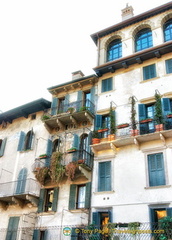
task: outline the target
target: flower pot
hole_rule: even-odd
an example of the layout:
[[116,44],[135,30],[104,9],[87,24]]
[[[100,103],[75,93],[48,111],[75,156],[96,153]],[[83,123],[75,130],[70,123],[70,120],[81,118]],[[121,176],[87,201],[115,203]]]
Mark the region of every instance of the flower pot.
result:
[[96,144],[100,143],[100,139],[98,138],[93,138],[92,140],[92,144]]
[[85,159],[79,159],[78,162],[78,164],[81,164],[85,163]]
[[140,123],[145,123],[152,122],[152,119],[143,119],[145,120],[141,120]]
[[125,128],[129,126],[129,124],[121,124],[117,126],[118,129]]
[[72,153],[76,151],[76,149],[70,149],[72,150],[67,150],[68,153]]
[[168,114],[167,117],[168,118],[172,118],[172,114]]
[[132,129],[131,132],[131,136],[137,136],[139,134],[139,130],[137,129]]
[[105,132],[109,130],[110,129],[107,128],[103,129],[99,129],[98,132]]
[[39,159],[43,159],[47,158],[47,155],[43,156],[40,156]]
[[156,126],[155,124],[156,133],[158,131],[162,131],[163,129],[163,124],[157,124]]
[[101,142],[107,142],[108,140],[108,138],[106,136],[105,138],[101,138],[100,141]]
[[115,136],[116,138],[115,134],[109,134],[108,137],[108,141],[111,141],[115,140]]

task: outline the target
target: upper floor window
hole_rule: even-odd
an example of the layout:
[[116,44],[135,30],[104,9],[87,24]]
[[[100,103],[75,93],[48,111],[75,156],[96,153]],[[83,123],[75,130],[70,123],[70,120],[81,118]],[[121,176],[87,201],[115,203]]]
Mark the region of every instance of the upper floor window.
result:
[[165,61],[166,69],[166,73],[168,74],[172,73],[172,59],[169,59]]
[[164,40],[165,42],[171,40],[172,40],[172,19],[168,20],[164,25]]
[[149,179],[149,186],[156,186],[165,185],[165,175],[164,166],[163,153],[155,153],[157,154],[152,154],[148,155],[148,163]]
[[107,49],[107,61],[111,61],[119,58],[122,57],[122,44],[120,39],[119,39],[112,41],[109,45]]
[[38,206],[38,212],[42,212],[57,211],[57,207],[58,197],[59,188],[53,188],[51,189],[41,189],[40,192],[40,196]]
[[104,92],[112,90],[113,86],[112,82],[112,78],[110,78],[102,80],[102,91],[100,92]]
[[0,139],[0,156],[1,158],[4,154],[5,147],[7,138],[3,138],[5,139]]
[[150,65],[145,67],[143,67],[143,80],[146,80],[151,79],[156,77],[156,69],[155,64]]
[[111,191],[111,162],[109,161],[105,162],[100,162],[99,165],[98,182],[98,189],[99,193],[101,191]]
[[152,36],[152,32],[151,29],[147,28],[145,28],[138,32],[135,38],[135,50],[136,52],[139,51],[146,49],[153,46]]
[[26,135],[23,131],[21,131],[20,136],[18,147],[18,149],[16,150],[20,151],[31,150],[32,146],[33,138],[34,133],[33,135],[33,130],[29,131]]

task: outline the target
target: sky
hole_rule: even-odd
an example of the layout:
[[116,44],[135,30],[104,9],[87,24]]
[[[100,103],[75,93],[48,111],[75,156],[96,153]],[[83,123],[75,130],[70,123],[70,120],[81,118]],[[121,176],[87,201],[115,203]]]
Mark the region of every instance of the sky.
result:
[[51,95],[48,91],[47,88],[72,80],[72,72],[80,70],[87,76],[95,73],[93,70],[97,63],[97,48],[90,35],[103,29],[113,25],[121,21],[121,9],[125,8],[127,3],[133,7],[135,16],[146,11],[171,1],[168,0],[146,0],[142,1],[136,0],[122,0],[118,1],[114,0],[43,0],[1,0],[0,3],[0,112],[4,112],[40,98],[44,98],[51,101]]

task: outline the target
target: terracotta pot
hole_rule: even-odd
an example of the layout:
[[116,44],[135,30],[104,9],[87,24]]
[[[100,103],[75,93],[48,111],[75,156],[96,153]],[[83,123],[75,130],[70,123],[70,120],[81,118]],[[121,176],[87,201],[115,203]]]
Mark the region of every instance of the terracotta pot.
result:
[[99,129],[98,132],[105,132],[109,130],[110,129],[107,128],[103,129]]
[[156,133],[157,131],[161,131],[165,128],[163,128],[163,124],[157,124],[156,126],[155,124]]
[[144,119],[146,120],[141,120],[140,123],[143,123],[152,122],[152,119]]
[[172,118],[172,114],[168,114],[167,117],[168,118]]
[[139,130],[138,129],[134,129],[134,131],[132,128],[131,132],[131,136],[137,136],[139,134]]
[[109,134],[108,137],[108,141],[112,141],[115,140],[116,137],[115,134]]
[[102,138],[101,137],[100,142],[107,142],[108,140],[107,136],[106,138]]
[[83,164],[85,161],[85,159],[79,159],[78,162],[78,164]]
[[93,138],[92,140],[92,144],[96,144],[100,143],[100,139],[98,138]]
[[129,124],[122,124],[117,126],[118,129],[125,128],[129,126]]

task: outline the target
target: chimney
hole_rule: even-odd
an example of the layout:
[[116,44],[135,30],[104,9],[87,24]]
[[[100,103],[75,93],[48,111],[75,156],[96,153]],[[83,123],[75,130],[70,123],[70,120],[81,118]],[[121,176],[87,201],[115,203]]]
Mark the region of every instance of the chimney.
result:
[[134,16],[133,9],[133,7],[132,6],[128,6],[128,3],[127,3],[125,8],[121,10],[122,12],[121,17],[122,15],[122,21],[126,20]]
[[73,72],[72,75],[72,80],[75,80],[81,78],[85,76],[82,72],[83,71],[78,70],[80,71]]

